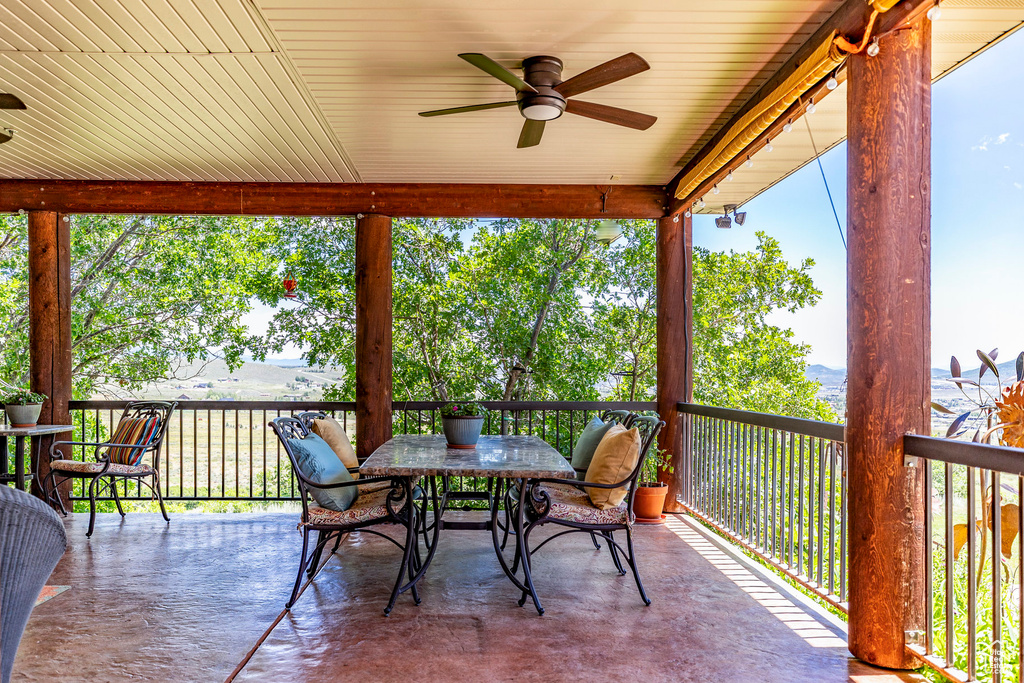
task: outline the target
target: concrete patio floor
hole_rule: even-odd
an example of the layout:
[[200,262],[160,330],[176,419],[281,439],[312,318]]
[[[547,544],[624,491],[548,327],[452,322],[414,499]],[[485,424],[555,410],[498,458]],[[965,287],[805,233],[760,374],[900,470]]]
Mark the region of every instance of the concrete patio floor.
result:
[[[350,538],[233,680],[251,682],[379,680],[464,681],[623,681],[642,677],[650,681],[846,681],[884,683],[923,678],[869,667],[849,657],[840,627],[789,589],[723,549],[684,518],[671,518],[666,525],[636,529],[642,576],[654,604],[644,608],[631,576],[618,577],[606,548],[596,551],[584,535],[556,540],[535,557],[534,577],[547,613],[517,606],[518,595],[496,564],[488,533],[446,530],[433,565],[421,585],[422,606],[403,594],[390,618],[382,616],[399,558],[396,547],[373,537]],[[125,519],[101,514],[93,537],[86,540],[87,515],[77,515],[66,522],[71,546],[48,583],[72,587],[34,609],[14,666],[14,681],[225,681],[281,612],[294,578],[300,539],[294,514],[179,514],[167,526],[157,515],[131,514]]]

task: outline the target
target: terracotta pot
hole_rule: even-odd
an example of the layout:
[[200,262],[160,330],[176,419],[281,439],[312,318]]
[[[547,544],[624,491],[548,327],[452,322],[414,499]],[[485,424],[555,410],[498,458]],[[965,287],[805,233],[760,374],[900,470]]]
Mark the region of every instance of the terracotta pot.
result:
[[42,403],[35,404],[17,405],[13,404],[5,405],[8,421],[12,427],[19,428],[26,428],[36,426],[42,407]]
[[633,511],[638,520],[660,520],[668,488],[666,484],[655,484],[653,485],[641,485],[637,487],[633,504]]
[[442,417],[443,428],[449,448],[475,448],[483,427],[484,416],[467,416],[463,417]]

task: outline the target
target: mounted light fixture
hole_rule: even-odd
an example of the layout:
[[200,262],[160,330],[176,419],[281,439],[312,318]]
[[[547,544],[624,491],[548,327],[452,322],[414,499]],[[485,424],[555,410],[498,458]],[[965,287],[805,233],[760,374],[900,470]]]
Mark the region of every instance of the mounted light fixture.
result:
[[722,229],[730,229],[732,226],[732,222],[731,218],[727,215],[722,215],[724,216],[716,217],[715,222],[717,228]]
[[733,213],[733,220],[737,226],[742,226],[745,222],[746,216],[746,212],[738,212],[738,205],[725,205],[724,210],[726,215],[723,217],[728,218],[729,213]]
[[598,242],[607,246],[614,242],[622,236],[622,231],[618,222],[613,220],[601,220],[595,232],[595,237]]

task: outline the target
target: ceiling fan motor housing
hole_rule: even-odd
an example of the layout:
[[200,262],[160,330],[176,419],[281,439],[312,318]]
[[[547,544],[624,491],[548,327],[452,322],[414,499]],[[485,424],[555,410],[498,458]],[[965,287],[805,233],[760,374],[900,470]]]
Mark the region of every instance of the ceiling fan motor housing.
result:
[[524,73],[523,80],[536,89],[537,93],[521,92],[517,94],[518,107],[525,118],[533,120],[551,120],[559,117],[565,111],[566,99],[553,88],[562,82],[561,75],[563,64],[560,59],[550,56],[534,56],[525,59],[522,66]]

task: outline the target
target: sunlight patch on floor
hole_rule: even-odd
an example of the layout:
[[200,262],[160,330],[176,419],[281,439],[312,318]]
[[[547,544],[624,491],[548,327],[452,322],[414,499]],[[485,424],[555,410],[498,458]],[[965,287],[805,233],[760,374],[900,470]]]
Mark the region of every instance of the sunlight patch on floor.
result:
[[762,580],[741,564],[693,529],[684,520],[668,515],[664,525],[717,569],[808,644],[816,648],[847,648],[847,643],[815,618]]

